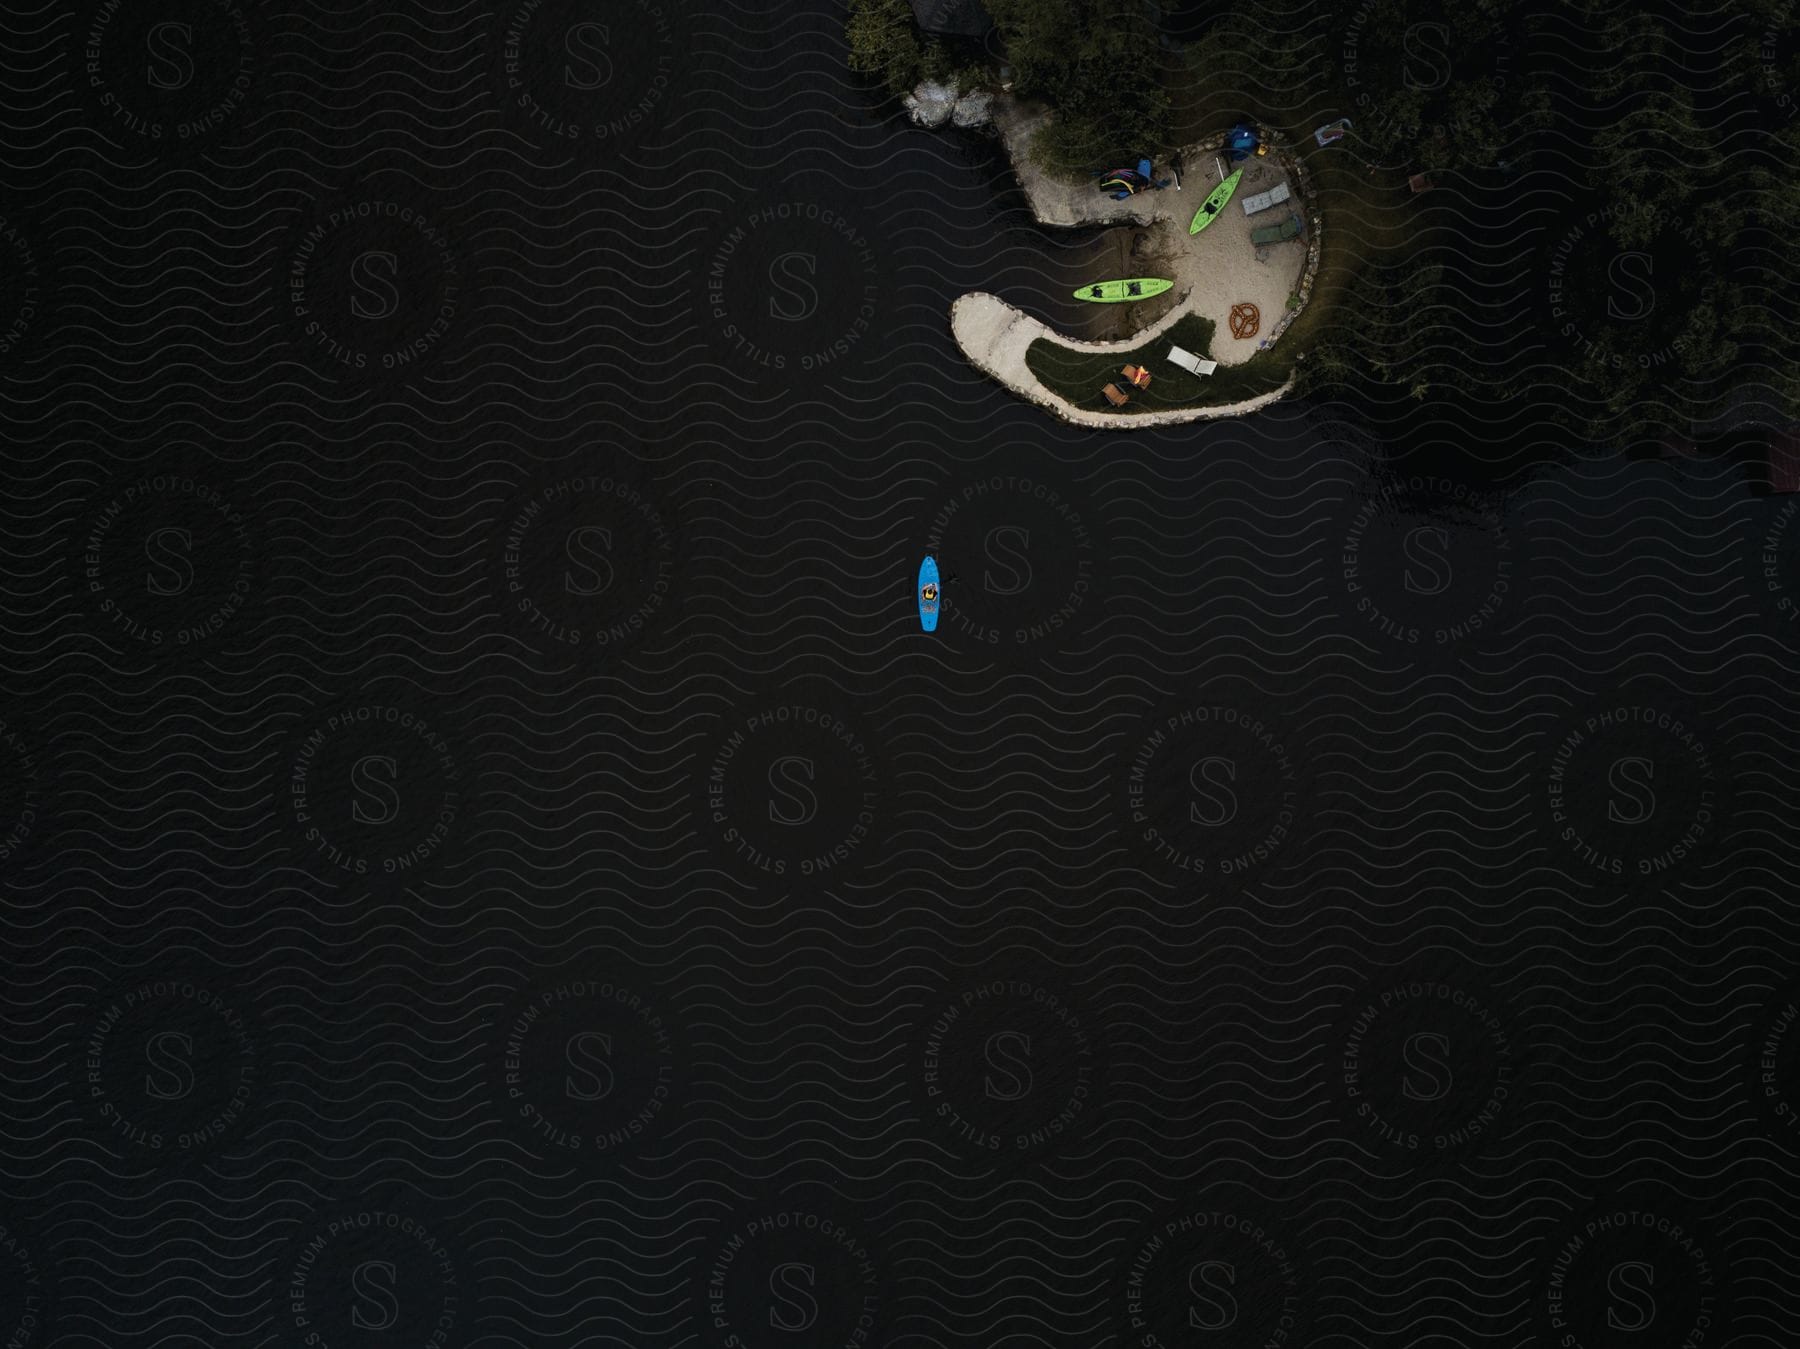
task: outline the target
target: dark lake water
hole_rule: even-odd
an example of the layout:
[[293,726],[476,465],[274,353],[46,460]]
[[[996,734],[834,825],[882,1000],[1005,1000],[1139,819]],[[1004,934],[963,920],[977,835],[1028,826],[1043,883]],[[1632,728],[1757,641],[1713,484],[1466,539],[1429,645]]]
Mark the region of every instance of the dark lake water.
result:
[[[15,18],[4,68],[0,401],[8,452],[0,849],[6,953],[0,1334],[43,1344],[1176,1345],[1459,1343],[1624,1345],[1783,1340],[1794,1313],[1769,1271],[1793,1245],[1796,768],[1786,746],[1800,640],[1800,513],[1731,454],[1662,459],[1572,444],[1539,409],[1353,389],[1229,421],[1110,435],[1067,428],[976,374],[949,337],[950,301],[985,288],[1058,325],[1105,237],[1036,226],[991,140],[921,131],[847,75],[837,8],[547,3],[433,8],[104,7]],[[1486,346],[1445,336],[1455,361],[1510,360],[1529,336],[1549,223],[1522,248],[1472,241],[1470,290],[1497,315]],[[945,576],[939,631],[920,633],[913,582],[928,551]]]

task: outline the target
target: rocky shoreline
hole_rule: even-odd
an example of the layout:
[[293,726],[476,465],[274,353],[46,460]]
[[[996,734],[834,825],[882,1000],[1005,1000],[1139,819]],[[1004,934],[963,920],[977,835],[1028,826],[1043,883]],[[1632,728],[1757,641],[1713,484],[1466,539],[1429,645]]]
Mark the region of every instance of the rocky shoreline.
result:
[[902,103],[916,124],[932,129],[950,125],[963,129],[990,129],[994,123],[994,95],[982,89],[960,94],[954,85],[925,81],[903,97]]

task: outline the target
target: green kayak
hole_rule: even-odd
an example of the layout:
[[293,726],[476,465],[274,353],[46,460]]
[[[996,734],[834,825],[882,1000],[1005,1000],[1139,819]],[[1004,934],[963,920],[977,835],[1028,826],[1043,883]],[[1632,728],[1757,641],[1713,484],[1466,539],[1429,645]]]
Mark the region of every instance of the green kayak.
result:
[[1212,190],[1194,216],[1190,225],[1190,234],[1198,233],[1212,222],[1230,200],[1244,171],[1240,168],[1227,177]]
[[1098,302],[1130,302],[1159,295],[1171,288],[1173,284],[1172,280],[1156,278],[1141,278],[1135,279],[1106,281],[1082,287],[1073,293],[1076,299]]

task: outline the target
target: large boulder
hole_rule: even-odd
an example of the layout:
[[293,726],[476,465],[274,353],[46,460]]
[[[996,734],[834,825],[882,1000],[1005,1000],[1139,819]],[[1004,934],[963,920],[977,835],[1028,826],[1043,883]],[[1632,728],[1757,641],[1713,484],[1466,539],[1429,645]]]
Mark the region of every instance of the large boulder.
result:
[[993,120],[993,99],[991,94],[984,92],[973,92],[958,100],[953,111],[952,120],[957,127],[973,129],[991,125]]
[[957,100],[957,93],[953,87],[928,81],[922,83],[902,100],[913,121],[925,127],[934,128],[943,126],[952,118]]

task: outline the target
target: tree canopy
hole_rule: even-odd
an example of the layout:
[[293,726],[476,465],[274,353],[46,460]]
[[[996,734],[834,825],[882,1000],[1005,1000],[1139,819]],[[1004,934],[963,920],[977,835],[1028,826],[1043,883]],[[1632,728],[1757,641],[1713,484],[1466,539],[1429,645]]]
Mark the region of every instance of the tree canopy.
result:
[[1161,151],[1169,142],[1169,98],[1163,86],[1163,46],[1149,7],[1136,0],[988,0],[988,9],[1003,39],[1017,94],[1050,102],[1058,114],[1035,148],[1040,160],[1053,170],[1076,171],[1120,154]]
[[900,96],[933,72],[932,67],[943,62],[941,48],[923,37],[917,28],[908,0],[850,0],[846,27],[850,69],[879,78],[891,93]]

